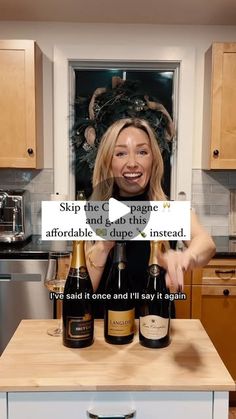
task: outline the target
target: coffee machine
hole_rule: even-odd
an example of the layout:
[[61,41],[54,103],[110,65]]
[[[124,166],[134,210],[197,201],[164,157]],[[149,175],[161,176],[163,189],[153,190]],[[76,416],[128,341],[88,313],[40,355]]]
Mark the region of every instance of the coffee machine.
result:
[[18,190],[4,190],[0,189],[0,242],[8,242],[8,243],[26,240],[31,234],[31,226],[30,203],[30,195],[28,191],[20,189]]

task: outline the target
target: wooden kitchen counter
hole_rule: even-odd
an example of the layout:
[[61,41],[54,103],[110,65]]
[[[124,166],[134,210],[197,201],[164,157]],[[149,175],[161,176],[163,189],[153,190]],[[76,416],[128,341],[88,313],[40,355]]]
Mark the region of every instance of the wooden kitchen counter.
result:
[[110,345],[105,342],[103,336],[103,321],[96,321],[95,330],[95,341],[92,346],[81,349],[71,349],[63,346],[61,339],[47,335],[46,331],[49,327],[57,325],[57,320],[23,320],[20,324],[4,353],[0,359],[0,392],[23,391],[57,391],[173,391],[235,391],[235,384],[225,367],[199,320],[172,320],[171,343],[167,348],[159,349],[151,349],[145,348],[139,344],[137,332],[133,343],[125,345]]

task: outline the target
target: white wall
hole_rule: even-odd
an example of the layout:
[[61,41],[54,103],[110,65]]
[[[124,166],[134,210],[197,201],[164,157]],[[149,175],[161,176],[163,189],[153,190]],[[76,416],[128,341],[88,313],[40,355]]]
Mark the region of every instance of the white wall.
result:
[[131,50],[138,45],[149,50],[151,59],[152,50],[162,46],[188,47],[195,48],[196,54],[196,58],[194,120],[195,125],[193,143],[193,168],[201,168],[202,138],[203,86],[204,53],[214,41],[222,42],[223,41],[236,42],[236,26],[189,26],[123,25],[89,24],[52,23],[38,22],[0,22],[0,39],[35,39],[44,53],[44,122],[45,156],[46,167],[50,168],[53,164],[53,148],[52,144],[53,132],[53,49],[55,45],[62,45],[79,44],[84,46],[93,47],[96,52],[102,47],[106,46],[112,49],[113,45],[128,45]]

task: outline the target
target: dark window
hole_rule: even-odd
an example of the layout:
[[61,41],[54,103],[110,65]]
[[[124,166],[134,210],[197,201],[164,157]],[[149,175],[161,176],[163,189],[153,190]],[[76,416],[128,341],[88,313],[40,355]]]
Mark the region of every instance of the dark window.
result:
[[[173,95],[175,70],[143,70],[123,69],[75,69],[75,109],[74,107],[75,122],[82,119],[86,122],[89,117],[89,104],[93,94],[96,89],[101,87],[112,88],[112,77],[119,77],[128,81],[138,81],[140,91],[163,104],[173,119]],[[91,170],[88,166],[88,162],[82,161],[77,165],[76,174],[76,191],[81,190],[85,191],[87,197],[91,191]],[[164,150],[163,155],[165,170],[163,188],[167,196],[170,196],[171,156],[171,145],[169,153]],[[81,150],[77,150],[76,153],[81,153]]]

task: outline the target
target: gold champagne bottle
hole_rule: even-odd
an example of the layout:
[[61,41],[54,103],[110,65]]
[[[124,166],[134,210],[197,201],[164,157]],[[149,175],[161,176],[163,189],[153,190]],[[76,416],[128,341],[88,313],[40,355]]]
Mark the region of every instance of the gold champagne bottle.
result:
[[87,347],[93,343],[94,326],[94,322],[92,308],[92,284],[86,267],[84,251],[84,241],[74,241],[73,244],[72,260],[70,270],[65,284],[63,304],[63,344],[68,347],[75,348]]

